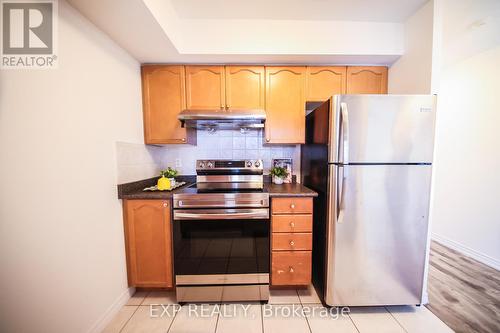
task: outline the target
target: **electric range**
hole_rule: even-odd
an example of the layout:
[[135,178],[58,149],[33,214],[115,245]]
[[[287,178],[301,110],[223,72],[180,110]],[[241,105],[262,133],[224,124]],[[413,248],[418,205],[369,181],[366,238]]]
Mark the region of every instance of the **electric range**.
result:
[[173,199],[173,209],[174,267],[176,284],[178,302],[201,302],[269,300],[269,195],[263,189],[263,164],[261,160],[197,160],[197,183],[174,194]]

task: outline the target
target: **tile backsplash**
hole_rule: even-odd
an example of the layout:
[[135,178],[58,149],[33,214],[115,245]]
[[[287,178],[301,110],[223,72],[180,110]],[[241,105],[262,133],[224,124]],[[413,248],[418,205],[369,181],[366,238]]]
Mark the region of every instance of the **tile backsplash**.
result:
[[120,142],[116,142],[116,152],[117,174],[117,183],[120,184],[135,181],[152,177],[159,174],[161,167],[160,149],[158,147],[141,144]]
[[212,133],[201,131],[197,131],[197,145],[180,145],[154,146],[117,142],[117,155],[118,183],[123,183],[151,177],[157,175],[160,170],[169,166],[178,169],[183,175],[195,175],[195,160],[200,159],[262,159],[264,163],[264,173],[268,174],[273,158],[293,158],[293,174],[298,175],[300,170],[300,145],[263,145],[263,131],[253,131],[243,134],[238,131],[231,131],[225,130]]

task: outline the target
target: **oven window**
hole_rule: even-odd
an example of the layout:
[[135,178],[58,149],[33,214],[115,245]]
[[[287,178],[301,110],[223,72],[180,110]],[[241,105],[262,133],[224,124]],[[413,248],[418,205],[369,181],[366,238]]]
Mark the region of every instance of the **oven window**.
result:
[[269,273],[269,220],[175,220],[174,225],[174,267],[176,275],[234,274],[257,273]]

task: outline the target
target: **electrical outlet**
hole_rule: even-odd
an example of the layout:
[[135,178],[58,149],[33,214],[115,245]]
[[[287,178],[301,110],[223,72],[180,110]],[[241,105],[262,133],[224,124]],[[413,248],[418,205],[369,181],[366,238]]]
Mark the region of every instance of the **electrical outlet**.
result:
[[178,168],[182,167],[182,162],[180,158],[176,158],[175,161],[175,167]]

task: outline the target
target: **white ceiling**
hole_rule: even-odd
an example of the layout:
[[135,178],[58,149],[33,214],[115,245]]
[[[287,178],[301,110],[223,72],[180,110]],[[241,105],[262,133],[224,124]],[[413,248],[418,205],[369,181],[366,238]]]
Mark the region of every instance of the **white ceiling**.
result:
[[259,63],[278,64],[299,63],[322,64],[373,64],[390,65],[404,53],[404,21],[428,0],[225,0],[67,0],[79,11],[126,50],[141,63]]
[[336,20],[359,21],[388,22],[403,22],[413,13],[429,0],[170,0],[180,18],[197,19],[261,19],[284,20]]

